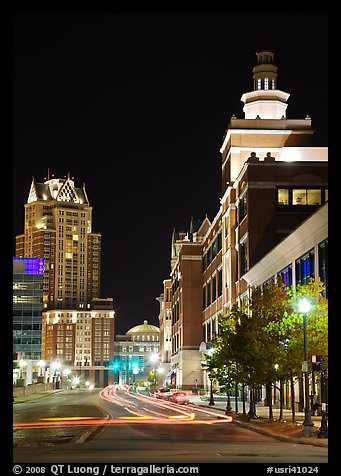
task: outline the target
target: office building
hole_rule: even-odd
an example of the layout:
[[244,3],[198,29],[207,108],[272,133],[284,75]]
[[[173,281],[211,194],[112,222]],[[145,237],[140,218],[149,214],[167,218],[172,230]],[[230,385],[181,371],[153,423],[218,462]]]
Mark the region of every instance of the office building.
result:
[[40,258],[13,258],[13,352],[15,361],[21,358],[32,360],[40,359],[41,355],[42,320],[43,284],[44,260]]
[[171,279],[165,279],[163,282],[163,291],[160,296],[156,298],[160,306],[158,320],[159,320],[160,336],[160,356],[162,365],[164,369],[165,375],[165,383],[170,383],[170,379],[171,375],[170,371],[171,369],[171,341],[172,329],[171,314],[172,316],[171,307],[172,306],[171,299]]
[[[44,311],[42,318],[42,359],[48,363],[48,379],[60,381],[66,368],[72,377],[78,377],[81,385],[88,381],[96,387],[102,387],[108,384],[112,370],[110,366],[114,351],[114,312],[111,300],[106,300],[106,307],[102,304],[98,310],[98,300],[94,300],[92,309],[85,311],[69,309]],[[55,367],[57,362],[60,367]]]
[[[198,378],[200,386],[205,384],[200,363],[202,356],[198,349],[201,342],[209,342],[218,330],[218,316],[236,304],[241,305],[248,297],[248,281],[244,278],[250,270],[306,220],[328,201],[328,147],[312,147],[312,119],[308,115],[302,119],[286,119],[286,111],[289,94],[278,89],[277,67],[274,63],[274,52],[267,47],[256,51],[256,64],[253,69],[253,90],[242,95],[244,118],[231,117],[220,149],[222,177],[220,205],[212,222],[206,217],[198,228],[198,233],[191,233],[192,223],[187,231],[173,234],[171,255],[172,305],[172,352],[171,359],[174,385],[189,389]],[[184,263],[189,267],[190,273],[183,270]]]
[[24,228],[24,234],[16,236],[16,257],[35,257],[44,258],[43,310],[62,309],[72,309],[83,310],[90,309],[92,299],[100,296],[101,234],[92,232],[92,211],[85,188],[76,187],[73,179],[69,174],[62,179],[48,176],[43,183],[38,182],[33,178],[25,207]]
[[162,375],[157,370],[162,367],[160,359],[160,329],[144,320],[143,324],[135,326],[127,331],[126,335],[116,335],[115,342],[115,349],[113,363],[113,367],[115,370],[115,381],[121,384],[144,383],[152,383],[154,374],[156,380],[158,374],[162,380]]

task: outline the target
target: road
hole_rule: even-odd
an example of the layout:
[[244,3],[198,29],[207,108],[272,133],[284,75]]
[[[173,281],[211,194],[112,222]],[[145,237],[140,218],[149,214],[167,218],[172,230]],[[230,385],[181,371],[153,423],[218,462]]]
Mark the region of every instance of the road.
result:
[[241,427],[218,410],[191,405],[180,405],[158,400],[143,393],[131,393],[123,387],[111,386],[99,392],[65,391],[34,401],[14,405],[14,444],[13,459],[14,463],[169,463],[298,463],[315,464],[328,462],[328,448],[283,442]]

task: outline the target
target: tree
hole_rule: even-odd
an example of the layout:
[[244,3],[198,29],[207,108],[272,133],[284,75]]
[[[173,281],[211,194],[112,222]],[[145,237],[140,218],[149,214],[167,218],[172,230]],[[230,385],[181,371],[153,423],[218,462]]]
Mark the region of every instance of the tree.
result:
[[307,329],[307,338],[309,353],[312,354],[324,355],[326,358],[326,366],[328,359],[328,301],[323,297],[324,286],[320,279],[317,280],[311,279],[309,284],[303,285],[298,284],[296,288],[291,287],[286,290],[287,298],[287,307],[284,311],[281,319],[274,319],[267,324],[266,329],[271,339],[276,339],[278,342],[278,352],[277,356],[278,372],[278,380],[290,380],[291,384],[291,396],[292,418],[295,422],[295,417],[294,404],[295,400],[294,393],[294,378],[302,379],[302,361],[304,357],[303,352],[304,347],[303,338],[303,319],[302,315],[298,310],[298,302],[304,297],[309,300],[312,306],[311,311],[308,316]]
[[[227,393],[231,391],[236,384],[240,383],[248,386],[250,393],[250,402],[249,419],[257,417],[255,403],[255,389],[267,384],[269,388],[278,388],[280,395],[280,419],[283,413],[283,382],[290,380],[291,384],[291,403],[293,411],[292,416],[295,421],[294,404],[294,378],[302,378],[303,334],[303,319],[298,310],[298,301],[304,297],[310,301],[312,305],[307,322],[307,340],[310,354],[323,355],[325,367],[328,367],[328,301],[323,297],[324,285],[320,280],[315,281],[312,279],[308,285],[297,285],[296,290],[292,287],[285,287],[281,281],[270,281],[264,285],[253,288],[248,312],[234,305],[230,310],[218,317],[219,332],[212,341],[215,351],[213,355],[207,355],[207,363],[211,378],[217,380]],[[268,396],[269,417],[272,418],[272,396]]]

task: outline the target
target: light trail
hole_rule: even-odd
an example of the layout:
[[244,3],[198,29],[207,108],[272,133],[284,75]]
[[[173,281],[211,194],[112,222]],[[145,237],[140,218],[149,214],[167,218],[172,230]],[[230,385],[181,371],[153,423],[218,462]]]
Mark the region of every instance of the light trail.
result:
[[[99,419],[96,417],[79,417],[75,416],[69,417],[42,418],[40,421],[33,422],[13,423],[14,430],[21,428],[63,427],[70,426],[101,426],[125,424],[129,423],[138,424],[170,424],[174,425],[189,424],[222,424],[231,422],[233,417],[223,414],[219,415],[211,410],[191,406],[185,409],[181,405],[171,402],[158,400],[154,397],[143,395],[140,393],[132,394],[126,386],[110,385],[99,392],[99,397],[122,408],[131,415],[125,415],[111,419]],[[141,402],[146,403],[171,412],[173,414],[169,415],[151,409],[144,406],[141,408],[131,399],[133,398]],[[117,394],[118,389],[123,391],[125,396]],[[201,415],[210,417],[210,419],[197,418]]]

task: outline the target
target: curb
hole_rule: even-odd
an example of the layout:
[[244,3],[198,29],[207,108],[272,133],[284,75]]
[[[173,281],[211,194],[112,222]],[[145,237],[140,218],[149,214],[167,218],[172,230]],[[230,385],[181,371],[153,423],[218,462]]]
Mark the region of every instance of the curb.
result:
[[[242,427],[261,434],[267,436],[286,442],[290,442],[298,444],[311,445],[319,447],[328,447],[328,439],[323,439],[322,441],[318,439],[317,440],[311,439],[308,442],[304,437],[300,438],[297,438],[280,435],[264,430],[253,425],[248,423],[241,422],[237,420],[233,420],[233,423],[235,423]],[[202,404],[198,404],[191,402],[194,405],[203,407],[208,408],[213,408],[210,406]],[[222,411],[226,410],[222,408],[216,407],[217,410]]]
[[267,436],[286,442],[290,442],[298,444],[311,445],[321,447],[328,447],[328,439],[324,439],[326,441],[312,440],[307,441],[304,437],[300,438],[289,437],[272,433],[254,426],[249,424],[233,420],[233,422],[244,428],[254,431],[263,435]]

